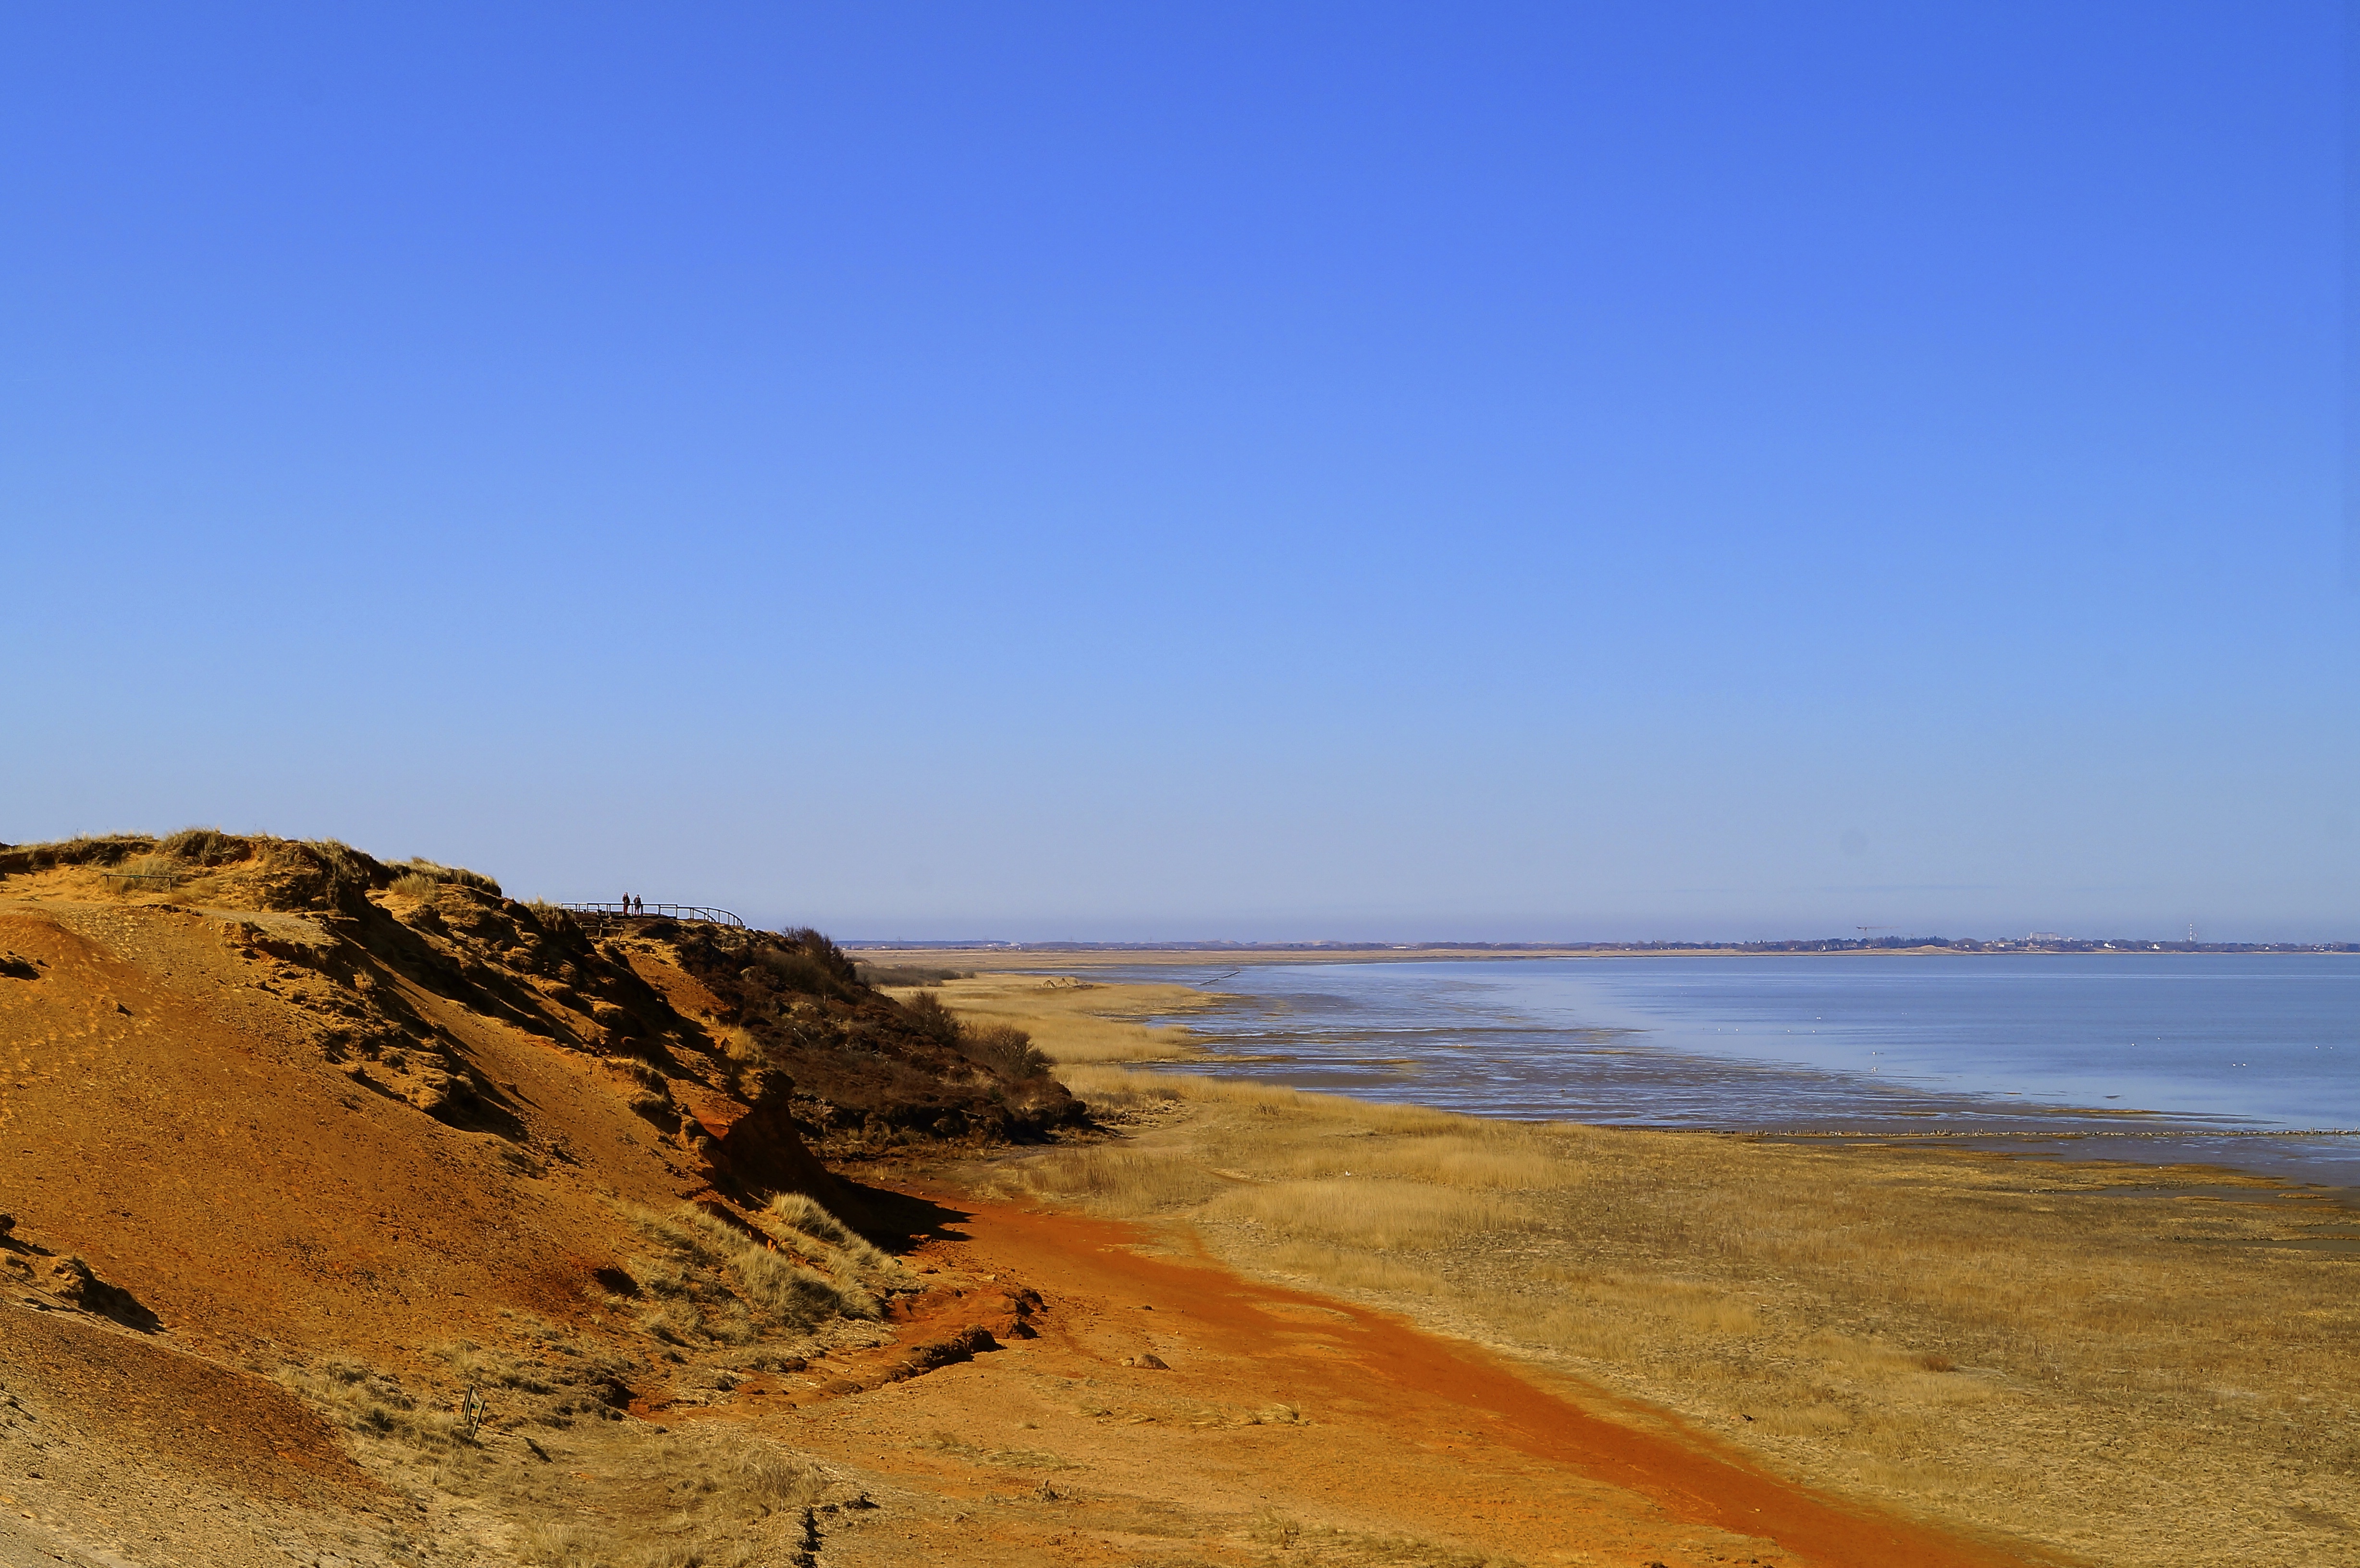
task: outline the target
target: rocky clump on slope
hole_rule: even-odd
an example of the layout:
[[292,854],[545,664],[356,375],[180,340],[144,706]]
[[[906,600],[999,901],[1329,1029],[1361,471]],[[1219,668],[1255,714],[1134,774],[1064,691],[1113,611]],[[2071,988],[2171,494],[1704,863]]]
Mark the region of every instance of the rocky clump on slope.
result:
[[930,1140],[1033,1142],[1086,1121],[1087,1108],[1048,1074],[1048,1064],[1021,1030],[964,1023],[925,994],[897,1003],[860,981],[853,961],[817,931],[740,932],[712,927],[658,929],[682,968],[700,981],[716,1001],[716,1023],[738,1034],[765,1068],[798,1133],[825,1156],[847,1159]]

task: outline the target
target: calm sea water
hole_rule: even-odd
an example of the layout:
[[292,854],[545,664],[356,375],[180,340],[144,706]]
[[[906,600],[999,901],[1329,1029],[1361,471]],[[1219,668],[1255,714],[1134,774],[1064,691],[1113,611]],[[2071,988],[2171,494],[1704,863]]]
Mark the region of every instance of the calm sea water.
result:
[[1278,965],[1136,972],[1136,978],[1179,979],[1236,998],[1185,1020],[1218,1053],[1201,1071],[1495,1116],[1759,1131],[1936,1132],[2106,1158],[2212,1160],[2341,1185],[2360,1185],[2360,1137],[2287,1135],[2360,1130],[2360,958],[2333,955],[2082,956],[1661,958]]

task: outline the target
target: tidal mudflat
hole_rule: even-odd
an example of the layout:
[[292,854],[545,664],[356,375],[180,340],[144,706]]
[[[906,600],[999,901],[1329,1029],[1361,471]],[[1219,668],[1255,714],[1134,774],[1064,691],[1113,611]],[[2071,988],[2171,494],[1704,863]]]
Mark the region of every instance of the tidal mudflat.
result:
[[1718,1437],[1790,1479],[2043,1551],[2090,1561],[2296,1564],[2334,1560],[2360,1525],[2360,1366],[2347,1352],[2360,1318],[2351,1290],[2360,1230],[2333,1193],[2220,1167],[2024,1158],[1934,1141],[1809,1140],[1482,1117],[1122,1064],[1123,1051],[1168,1064],[1203,1050],[1164,993],[1011,974],[947,984],[952,1007],[1024,1022],[1053,1054],[1072,1042],[1060,1076],[1108,1116],[1130,1118],[1130,1137],[1007,1159],[982,1179],[1008,1194],[1166,1225],[1249,1276],[1319,1289],[1495,1350],[1541,1382],[1601,1390]]

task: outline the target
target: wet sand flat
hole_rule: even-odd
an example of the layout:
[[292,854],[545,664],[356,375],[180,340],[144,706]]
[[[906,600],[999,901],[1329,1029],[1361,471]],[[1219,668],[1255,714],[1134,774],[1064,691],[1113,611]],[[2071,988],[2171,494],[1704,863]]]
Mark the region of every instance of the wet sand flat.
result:
[[[2020,1158],[1935,1142],[1775,1138],[1492,1121],[1188,1074],[1141,1073],[1101,1059],[1060,1069],[1122,1138],[1010,1157],[966,1174],[978,1191],[1165,1226],[1180,1252],[1200,1246],[1251,1279],[1330,1295],[1478,1346],[1542,1387],[1589,1387],[1711,1436],[1767,1474],[1812,1491],[2086,1561],[2298,1564],[2340,1560],[2360,1538],[2360,1363],[2347,1353],[2360,1318],[2350,1286],[2360,1234],[2337,1194],[2216,1168]],[[1012,975],[949,984],[945,996],[1013,1020],[1045,978]],[[1054,989],[1060,1009],[1099,996],[1125,1017],[1120,986]],[[1191,1044],[1167,1036],[1141,1041],[1161,1059]]]

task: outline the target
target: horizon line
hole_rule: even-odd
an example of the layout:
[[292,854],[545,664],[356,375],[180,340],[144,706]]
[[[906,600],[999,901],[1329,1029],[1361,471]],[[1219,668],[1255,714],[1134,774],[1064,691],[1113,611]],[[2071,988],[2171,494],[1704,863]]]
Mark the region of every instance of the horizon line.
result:
[[2248,942],[2125,936],[2078,937],[2040,931],[2022,937],[1803,937],[1712,940],[1694,939],[1628,939],[1563,941],[1326,939],[1262,940],[1207,939],[1126,940],[969,938],[846,938],[836,943],[846,950],[1173,951],[1238,952],[1349,951],[1354,952],[1482,951],[1531,952],[1673,949],[1698,950],[1801,948],[1903,951],[1923,948],[2004,948],[2013,950],[2111,949],[2128,952],[2360,951],[2360,942],[2346,938]]

